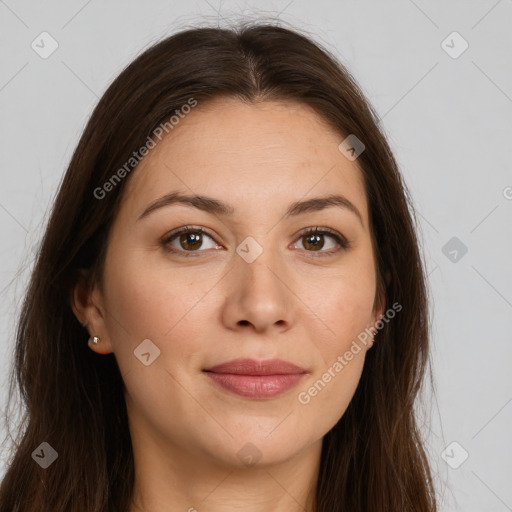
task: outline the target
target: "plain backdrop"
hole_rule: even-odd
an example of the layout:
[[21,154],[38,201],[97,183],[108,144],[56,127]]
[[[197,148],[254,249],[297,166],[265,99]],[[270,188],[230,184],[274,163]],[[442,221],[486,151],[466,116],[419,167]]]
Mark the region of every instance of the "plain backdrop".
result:
[[[418,226],[429,275],[432,310],[432,358],[437,396],[426,395],[432,418],[423,428],[442,499],[441,511],[512,511],[512,335],[512,169],[512,1],[357,1],[297,0],[245,2],[206,0],[183,2],[157,0],[133,1],[74,0],[65,2],[0,0],[0,239],[0,310],[1,406],[5,409],[17,314],[50,205],[84,126],[98,99],[121,70],[146,47],[187,25],[227,25],[241,18],[279,18],[307,32],[336,55],[349,68],[376,109],[417,208]],[[43,59],[41,37],[47,52],[58,45],[52,54]]]

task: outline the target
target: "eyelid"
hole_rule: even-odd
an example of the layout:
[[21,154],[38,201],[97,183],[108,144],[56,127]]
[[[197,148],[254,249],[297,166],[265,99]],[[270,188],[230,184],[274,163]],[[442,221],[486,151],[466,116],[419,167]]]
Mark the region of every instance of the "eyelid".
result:
[[197,232],[208,235],[209,237],[214,238],[204,227],[191,225],[187,225],[174,229],[167,233],[162,237],[162,241],[167,241],[179,234],[190,231],[191,232]]
[[325,235],[329,236],[334,239],[339,246],[339,249],[332,251],[305,251],[309,256],[317,257],[333,255],[337,254],[341,251],[351,248],[351,243],[342,234],[335,230],[327,227],[322,227],[316,226],[312,227],[306,228],[300,231],[296,236],[297,241],[301,238],[307,235],[311,235],[316,234]]
[[205,250],[190,251],[186,251],[182,249],[178,249],[170,248],[168,244],[175,238],[181,234],[189,232],[198,233],[205,235],[211,238],[214,243],[218,246],[220,245],[215,239],[215,237],[209,233],[205,228],[199,226],[187,225],[175,229],[167,233],[161,238],[160,243],[168,253],[180,254],[186,256],[196,256]]
[[[295,235],[293,245],[299,241],[303,236],[316,234],[327,235],[334,239],[340,247],[334,251],[304,251],[309,255],[314,257],[321,256],[327,256],[337,254],[341,251],[349,249],[351,244],[342,234],[337,231],[327,227],[314,226],[305,228]],[[161,239],[160,243],[165,247],[168,252],[181,254],[185,256],[196,256],[207,250],[187,251],[180,249],[169,249],[168,244],[175,238],[181,234],[189,232],[198,233],[210,237],[214,243],[218,246],[220,245],[210,233],[204,227],[190,225],[186,225],[175,229],[165,234]]]

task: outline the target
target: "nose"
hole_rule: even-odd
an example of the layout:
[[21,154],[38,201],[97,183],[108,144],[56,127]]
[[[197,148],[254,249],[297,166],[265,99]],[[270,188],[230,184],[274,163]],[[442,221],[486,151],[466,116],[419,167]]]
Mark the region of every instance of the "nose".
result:
[[269,251],[264,251],[261,255],[250,263],[235,254],[234,269],[229,273],[230,277],[229,286],[230,290],[223,308],[222,317],[224,324],[231,330],[251,329],[257,332],[263,332],[273,328],[283,331],[288,330],[293,322],[294,309],[293,294],[290,288],[290,278],[283,266],[279,264],[278,259],[272,256]]

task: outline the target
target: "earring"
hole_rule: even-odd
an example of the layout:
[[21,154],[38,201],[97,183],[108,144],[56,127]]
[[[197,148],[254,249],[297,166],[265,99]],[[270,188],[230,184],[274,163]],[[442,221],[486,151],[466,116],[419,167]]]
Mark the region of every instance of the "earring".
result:
[[92,343],[97,344],[98,344],[99,340],[99,337],[95,336],[89,339],[90,343],[92,340]]

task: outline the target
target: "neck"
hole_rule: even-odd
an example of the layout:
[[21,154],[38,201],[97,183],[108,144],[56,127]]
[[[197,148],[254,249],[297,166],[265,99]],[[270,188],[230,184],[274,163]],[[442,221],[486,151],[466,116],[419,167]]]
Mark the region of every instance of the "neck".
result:
[[233,512],[241,510],[245,512],[312,512],[321,452],[321,439],[292,458],[284,461],[262,465],[258,463],[251,467],[232,466],[204,455],[185,453],[177,446],[172,446],[164,452],[161,445],[153,445],[145,440],[143,448],[134,443],[135,478],[131,512]]

